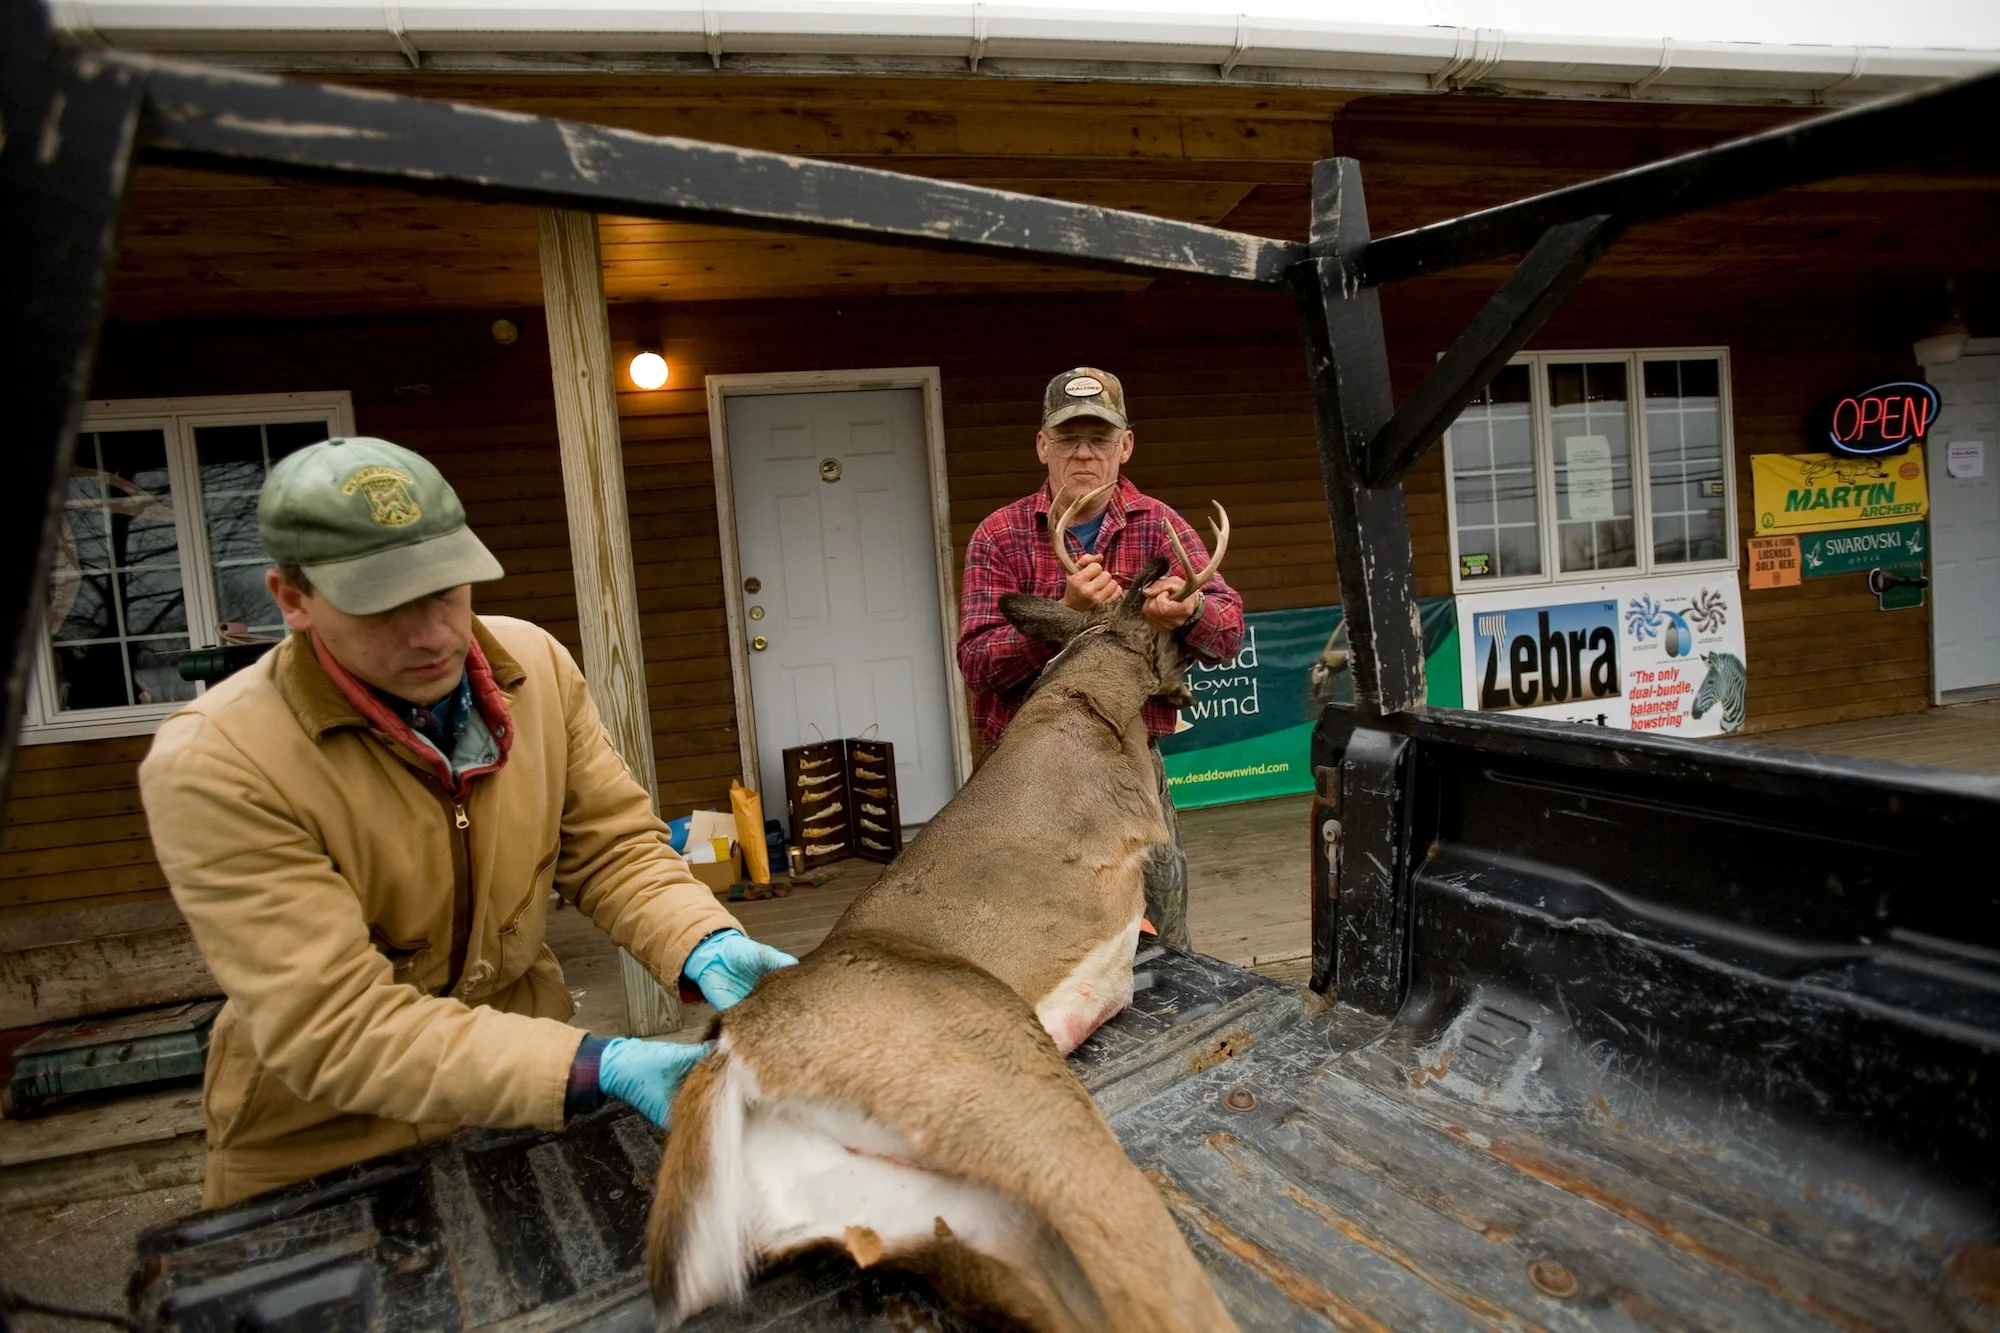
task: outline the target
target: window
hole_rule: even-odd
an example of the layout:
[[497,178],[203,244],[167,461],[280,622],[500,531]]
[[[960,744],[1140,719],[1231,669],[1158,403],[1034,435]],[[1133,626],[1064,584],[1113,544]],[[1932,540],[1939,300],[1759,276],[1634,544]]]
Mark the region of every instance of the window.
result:
[[1734,516],[1726,350],[1700,349],[1626,352],[1538,353],[1520,356],[1504,368],[1453,425],[1444,442],[1455,586],[1463,591],[1497,584],[1584,581],[1734,565]]
[[351,406],[345,392],[247,397],[89,403],[85,412],[47,591],[43,641],[22,739],[29,743],[144,734],[200,688],[178,676],[178,654],[237,635],[277,636],[284,627],[262,581],[267,562],[257,536],[256,501],[264,478],[275,461],[303,446],[352,431]]

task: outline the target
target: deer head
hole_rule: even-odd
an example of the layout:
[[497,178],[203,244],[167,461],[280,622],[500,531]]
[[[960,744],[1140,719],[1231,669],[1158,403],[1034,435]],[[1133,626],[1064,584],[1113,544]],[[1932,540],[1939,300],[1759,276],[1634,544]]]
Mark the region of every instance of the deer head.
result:
[[[1177,636],[1157,630],[1143,616],[1147,588],[1169,571],[1169,560],[1162,556],[1150,561],[1119,600],[1085,613],[1055,600],[1017,593],[1002,596],[999,609],[1023,634],[1058,645],[1062,649],[1042,671],[1037,691],[1060,678],[1067,688],[1087,691],[1100,700],[1098,710],[1117,725],[1136,715],[1145,698],[1158,693],[1181,705],[1190,701],[1183,679],[1192,659]],[[1216,519],[1210,521],[1215,548],[1207,564],[1198,572],[1178,536],[1169,530],[1169,539],[1185,583],[1175,600],[1186,602],[1215,576],[1227,548],[1231,528],[1225,509],[1215,502]],[[1075,499],[1050,525],[1055,555],[1069,574],[1078,569],[1065,544],[1065,532],[1077,511],[1110,488],[1110,484]]]

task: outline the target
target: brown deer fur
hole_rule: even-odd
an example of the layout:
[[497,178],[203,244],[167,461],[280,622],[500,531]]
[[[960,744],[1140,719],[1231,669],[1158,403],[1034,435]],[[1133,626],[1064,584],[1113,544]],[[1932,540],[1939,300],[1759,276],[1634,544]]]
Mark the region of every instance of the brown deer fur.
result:
[[1022,632],[1064,645],[988,760],[801,965],[765,976],[751,996],[720,1017],[716,1052],[692,1072],[677,1099],[649,1230],[648,1272],[664,1326],[740,1293],[754,1267],[813,1246],[843,1246],[862,1264],[882,1262],[925,1273],[951,1302],[989,1323],[1038,1330],[1226,1330],[1234,1328],[1156,1191],[1130,1162],[1062,1056],[1131,999],[1131,961],[1143,899],[1143,865],[1168,836],[1141,709],[1148,696],[1178,688],[1187,663],[1178,641],[1144,621],[1142,591],[1166,569],[1160,560],[1114,605],[1087,614],[1025,594],[1002,598],[1002,610]]

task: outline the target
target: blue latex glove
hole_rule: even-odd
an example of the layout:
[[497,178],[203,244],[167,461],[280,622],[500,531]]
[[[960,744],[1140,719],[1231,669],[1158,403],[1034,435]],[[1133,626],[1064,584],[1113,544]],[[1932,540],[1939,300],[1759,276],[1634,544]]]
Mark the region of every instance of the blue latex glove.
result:
[[628,1103],[661,1129],[668,1128],[672,1099],[691,1068],[713,1050],[713,1042],[685,1043],[626,1038],[618,1038],[607,1041],[599,1057],[598,1084],[603,1093]]
[[683,976],[698,989],[711,1006],[718,1010],[727,1009],[747,997],[760,977],[772,970],[797,964],[797,959],[779,950],[749,939],[737,930],[727,929],[708,936],[690,953],[683,969]]

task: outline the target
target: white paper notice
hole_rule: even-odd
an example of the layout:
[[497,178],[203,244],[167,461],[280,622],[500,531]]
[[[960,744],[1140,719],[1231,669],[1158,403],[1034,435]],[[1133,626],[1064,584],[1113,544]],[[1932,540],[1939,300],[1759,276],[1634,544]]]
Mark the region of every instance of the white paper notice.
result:
[[1965,479],[1978,478],[1984,476],[1984,462],[1985,450],[1983,441],[1974,440],[1970,441],[1950,441],[1947,447],[1946,471],[1951,478]]
[[1567,483],[1569,518],[1580,521],[1609,521],[1615,517],[1612,492],[1613,474],[1611,448],[1607,437],[1587,435],[1570,437],[1566,442]]

